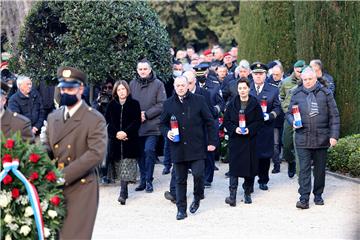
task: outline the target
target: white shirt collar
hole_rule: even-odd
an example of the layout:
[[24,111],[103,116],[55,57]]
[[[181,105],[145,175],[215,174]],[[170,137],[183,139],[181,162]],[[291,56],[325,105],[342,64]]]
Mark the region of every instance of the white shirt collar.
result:
[[2,118],[5,112],[5,110],[4,108],[1,112],[0,110],[0,118]]
[[261,93],[264,86],[264,82],[262,85],[259,85],[255,84],[255,92],[257,90],[257,86],[260,86],[259,91],[259,93]]
[[73,107],[69,110],[67,106],[65,106],[64,117],[65,119],[66,117],[67,112],[69,112],[70,117],[72,117],[80,107],[82,103],[82,100],[79,101],[79,102],[74,105],[74,107]]
[[194,94],[196,90],[196,84],[194,88],[192,91],[189,91]]

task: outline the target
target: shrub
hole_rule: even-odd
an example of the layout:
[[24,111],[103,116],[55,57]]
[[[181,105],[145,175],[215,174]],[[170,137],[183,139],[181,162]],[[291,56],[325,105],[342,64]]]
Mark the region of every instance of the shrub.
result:
[[340,139],[335,147],[329,149],[328,166],[331,171],[337,171],[343,173],[349,173],[354,176],[359,177],[360,175],[360,134],[357,134],[349,136]]

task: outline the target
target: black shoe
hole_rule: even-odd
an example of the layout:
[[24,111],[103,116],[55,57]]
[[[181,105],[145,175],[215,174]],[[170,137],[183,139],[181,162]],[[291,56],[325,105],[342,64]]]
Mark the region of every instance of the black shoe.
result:
[[244,194],[244,203],[247,204],[251,204],[252,202],[251,195],[249,194]]
[[146,185],[145,190],[148,194],[149,193],[153,192],[153,186],[151,182],[147,182]]
[[215,164],[214,171],[218,171],[219,169]]
[[267,184],[259,184],[259,187],[260,189],[265,191],[269,189],[268,188]]
[[280,173],[280,169],[278,168],[273,168],[272,172],[273,174]]
[[309,202],[304,200],[300,200],[302,201],[298,201],[296,204],[296,207],[302,209],[308,209],[309,207]]
[[229,178],[230,176],[229,172],[226,172],[225,175],[226,178]]
[[135,188],[135,191],[141,191],[145,190],[146,186],[145,183],[141,183],[138,187]]
[[172,195],[170,191],[166,191],[164,194],[165,199],[166,199],[172,202],[172,203],[176,203],[176,198]]
[[177,221],[178,220],[182,220],[186,218],[187,217],[187,213],[186,212],[178,211],[178,212],[176,216]]
[[211,187],[211,183],[206,181],[204,183],[204,187],[206,188],[210,188]]
[[236,199],[232,198],[229,196],[230,197],[226,197],[225,202],[225,203],[231,205],[229,206],[235,207],[236,205]]
[[200,200],[194,200],[191,204],[189,209],[191,213],[192,213],[194,214],[198,209],[200,205]]
[[322,197],[320,196],[322,195],[315,195],[314,200],[315,205],[324,205],[324,201]]
[[166,167],[165,166],[162,172],[162,175],[166,175],[170,173],[170,168]]
[[126,198],[122,197],[124,196],[119,196],[118,201],[121,205],[125,205],[126,202]]
[[294,162],[290,163],[288,163],[288,174],[289,178],[293,178],[295,176],[296,170],[296,163]]
[[206,199],[205,198],[204,194],[200,196],[200,200]]

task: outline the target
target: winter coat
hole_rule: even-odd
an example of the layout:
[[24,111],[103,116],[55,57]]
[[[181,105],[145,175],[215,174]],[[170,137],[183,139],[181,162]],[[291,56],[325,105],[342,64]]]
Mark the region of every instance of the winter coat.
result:
[[263,124],[263,114],[261,108],[256,99],[256,98],[250,95],[249,97],[248,104],[245,110],[246,127],[249,129],[249,134],[245,135],[240,135],[235,132],[235,130],[239,125],[239,111],[241,107],[240,98],[239,96],[232,99],[225,112],[224,119],[224,125],[229,134],[229,168],[231,176],[240,177],[252,177],[257,175],[258,171],[258,159],[256,155],[256,144],[258,131]]
[[291,74],[291,75],[283,80],[281,85],[279,94],[281,102],[281,106],[284,113],[286,113],[287,112],[290,101],[292,94],[291,92],[298,86],[298,84],[301,80],[297,78],[296,78],[294,73]]
[[[141,123],[141,114],[139,102],[135,100],[129,95],[122,106],[117,99],[112,100],[108,105],[105,115],[105,118],[108,125],[109,148],[108,149],[109,159],[113,161],[118,161],[122,158],[135,158],[139,157],[140,150],[139,145],[139,140],[138,131],[140,127]],[[117,139],[116,134],[120,131],[124,131],[127,135],[128,140],[124,141]]]
[[265,82],[262,90],[259,95],[256,95],[255,85],[253,83],[251,86],[250,94],[256,97],[259,104],[260,104],[263,96],[267,96],[267,112],[269,115],[269,120],[264,122],[264,124],[261,128],[258,133],[257,140],[257,148],[256,146],[257,154],[258,158],[270,158],[273,156],[274,144],[274,134],[275,118],[280,115],[281,111],[279,96],[279,92],[278,88],[271,85]]
[[28,97],[22,94],[20,90],[19,90],[13,95],[10,97],[8,107],[10,111],[14,112],[19,113],[30,119],[32,127],[36,127],[39,131],[38,130],[39,133],[45,119],[45,111],[44,111],[42,99],[40,95],[37,90],[33,89],[32,89]]
[[130,82],[130,86],[131,92],[133,99],[138,101],[140,105],[141,111],[145,111],[146,121],[143,122],[139,130],[139,136],[145,136],[160,135],[159,125],[160,123],[160,117],[162,110],[164,101],[166,100],[166,94],[164,84],[156,77],[155,73],[151,72],[149,78],[145,79],[141,79],[138,75],[136,79],[135,79]]
[[[201,160],[206,158],[207,145],[212,145],[216,146],[217,140],[213,117],[211,114],[209,109],[203,96],[188,92],[181,103],[177,94],[175,94],[164,103],[164,108],[161,117],[161,121],[160,128],[163,136],[167,136],[167,134],[170,129],[170,119],[173,114],[178,121],[180,140],[179,142],[175,142],[169,141],[170,145],[171,158],[174,163],[197,160]],[[208,141],[204,138],[207,133]]]
[[292,112],[292,105],[298,105],[301,117],[303,127],[295,130],[295,144],[297,148],[309,148],[313,149],[320,148],[327,148],[330,146],[329,139],[332,138],[338,139],[340,130],[340,121],[339,112],[331,90],[317,82],[317,86],[314,92],[318,106],[319,114],[310,118],[306,99],[308,94],[302,85],[294,90],[286,117],[286,118],[292,127],[294,119]]

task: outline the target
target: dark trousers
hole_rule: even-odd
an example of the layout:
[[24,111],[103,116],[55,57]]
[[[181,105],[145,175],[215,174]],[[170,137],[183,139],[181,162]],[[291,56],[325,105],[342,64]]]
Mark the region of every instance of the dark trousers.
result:
[[300,200],[308,201],[311,191],[312,186],[311,181],[311,168],[312,160],[314,166],[313,170],[314,180],[313,195],[322,195],[325,185],[325,170],[327,158],[327,148],[317,149],[309,149],[297,148],[297,152],[299,159],[300,170],[299,175],[299,189],[298,191],[300,195]]
[[258,178],[259,176],[258,183],[261,184],[267,184],[269,181],[269,176],[270,162],[270,158],[260,158],[259,161],[259,165]]
[[171,168],[172,164],[171,158],[170,149],[169,139],[166,137],[164,137],[164,151],[163,149],[164,158],[163,162],[164,166],[165,167],[169,169]]
[[204,194],[204,160],[196,160],[194,161],[186,162],[174,163],[175,172],[176,176],[176,202],[178,211],[186,212],[187,206],[186,191],[187,193],[187,185],[188,169],[191,168],[194,181],[194,199],[199,201]]
[[272,160],[274,164],[274,168],[279,167],[280,167],[281,159],[280,160],[281,145],[282,129],[284,128],[274,128],[274,153],[272,159]]
[[144,137],[140,137],[141,150],[142,149],[144,150],[143,151],[138,161],[138,166],[139,164],[141,183],[143,184],[146,182],[152,182],[153,180],[153,176],[154,168],[157,156],[156,155],[156,145],[158,140],[158,136],[146,136]]
[[207,157],[205,161],[205,176],[204,180],[207,182],[212,183],[213,181],[215,166],[215,153],[214,151],[212,152],[207,152]]
[[[244,182],[242,186],[245,193],[246,194],[251,194],[252,190],[253,190],[254,182],[255,177],[244,177]],[[230,186],[229,187],[230,190],[237,190],[238,184],[238,177],[230,176],[229,181]]]
[[175,168],[172,168],[171,173],[170,188],[170,192],[175,199],[176,197],[176,179]]
[[291,125],[285,120],[284,122],[283,133],[283,153],[283,157],[288,163],[292,163],[295,162],[295,154],[293,140],[293,135],[294,131]]

